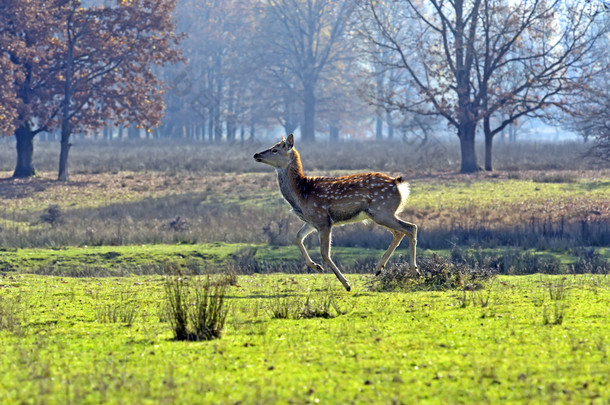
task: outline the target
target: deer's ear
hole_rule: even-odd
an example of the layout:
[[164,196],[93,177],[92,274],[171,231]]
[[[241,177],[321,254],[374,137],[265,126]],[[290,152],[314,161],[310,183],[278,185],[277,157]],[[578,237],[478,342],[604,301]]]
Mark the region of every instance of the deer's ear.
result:
[[294,138],[293,134],[290,134],[287,139],[286,142],[289,149],[291,149],[294,145]]

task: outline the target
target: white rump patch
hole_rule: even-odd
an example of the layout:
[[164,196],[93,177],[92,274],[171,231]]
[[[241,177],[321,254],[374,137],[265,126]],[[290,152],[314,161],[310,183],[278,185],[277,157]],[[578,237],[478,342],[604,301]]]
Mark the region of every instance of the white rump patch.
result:
[[404,210],[408,198],[410,193],[410,188],[408,183],[406,182],[402,182],[397,185],[397,187],[401,198],[401,202],[396,212],[398,213]]

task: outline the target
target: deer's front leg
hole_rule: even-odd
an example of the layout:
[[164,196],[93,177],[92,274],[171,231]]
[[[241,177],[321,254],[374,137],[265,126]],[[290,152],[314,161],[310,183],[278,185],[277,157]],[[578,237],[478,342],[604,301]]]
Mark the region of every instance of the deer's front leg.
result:
[[351,287],[349,283],[332,260],[330,255],[331,228],[324,228],[319,230],[319,237],[320,241],[321,255],[326,264],[330,267],[347,291],[351,291]]
[[313,226],[308,223],[305,223],[298,232],[296,239],[296,243],[300,250],[307,266],[308,267],[314,270],[323,271],[323,268],[318,264],[312,261],[304,245],[304,240],[309,234],[315,230]]

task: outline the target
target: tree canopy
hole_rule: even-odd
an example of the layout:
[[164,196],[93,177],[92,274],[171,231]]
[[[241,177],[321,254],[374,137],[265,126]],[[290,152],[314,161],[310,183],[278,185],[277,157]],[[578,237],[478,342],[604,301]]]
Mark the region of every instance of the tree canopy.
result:
[[80,0],[27,1],[7,0],[0,9],[1,67],[9,73],[2,77],[8,84],[1,95],[7,123],[2,125],[6,135],[13,130],[17,140],[18,161],[14,176],[29,176],[35,173],[32,163],[33,137],[40,132],[62,129],[62,154],[59,173],[60,180],[67,180],[67,154],[70,134],[76,130],[82,131],[100,128],[110,123],[120,124],[130,122],[147,128],[160,124],[164,108],[163,83],[153,71],[153,67],[180,61],[178,46],[181,36],[175,33],[172,15],[176,5],[174,0],[133,0],[128,2],[117,0],[111,5],[93,5],[85,8]]

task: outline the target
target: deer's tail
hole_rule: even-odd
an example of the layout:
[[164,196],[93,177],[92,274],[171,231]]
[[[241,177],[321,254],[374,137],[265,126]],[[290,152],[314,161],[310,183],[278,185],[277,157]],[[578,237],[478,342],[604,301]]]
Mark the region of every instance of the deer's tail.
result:
[[396,212],[399,213],[405,209],[406,205],[410,192],[410,187],[408,182],[404,178],[399,176],[395,179],[395,183],[398,189],[399,193],[401,197],[401,202]]

